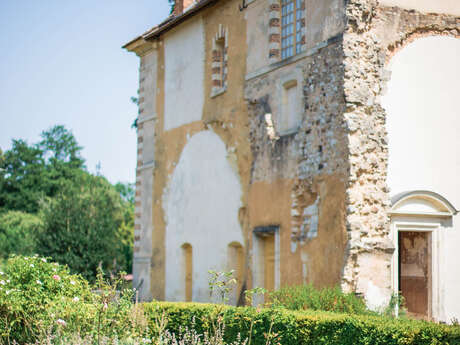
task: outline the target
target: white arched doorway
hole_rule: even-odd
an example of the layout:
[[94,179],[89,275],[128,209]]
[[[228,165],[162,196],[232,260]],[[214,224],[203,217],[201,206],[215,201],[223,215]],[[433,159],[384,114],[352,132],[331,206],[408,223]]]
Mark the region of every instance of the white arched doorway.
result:
[[421,318],[440,320],[445,319],[445,312],[443,306],[445,302],[443,294],[444,286],[444,277],[446,270],[445,256],[443,252],[446,239],[446,231],[452,227],[452,221],[457,212],[454,206],[441,195],[428,191],[411,191],[396,195],[392,200],[391,219],[391,236],[396,248],[392,263],[392,287],[394,293],[401,293],[405,300],[408,312],[414,316]]

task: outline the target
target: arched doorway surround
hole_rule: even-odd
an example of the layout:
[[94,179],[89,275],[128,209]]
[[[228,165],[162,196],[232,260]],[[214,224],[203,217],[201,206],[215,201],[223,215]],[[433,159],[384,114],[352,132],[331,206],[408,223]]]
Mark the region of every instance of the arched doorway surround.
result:
[[444,319],[444,314],[442,288],[443,257],[440,252],[443,246],[445,228],[452,228],[452,219],[458,212],[454,206],[444,197],[431,191],[411,191],[398,194],[392,198],[392,207],[390,212],[391,220],[391,230],[390,235],[396,247],[392,262],[392,288],[394,293],[400,292],[406,300],[406,305],[410,313],[421,318],[440,320]]

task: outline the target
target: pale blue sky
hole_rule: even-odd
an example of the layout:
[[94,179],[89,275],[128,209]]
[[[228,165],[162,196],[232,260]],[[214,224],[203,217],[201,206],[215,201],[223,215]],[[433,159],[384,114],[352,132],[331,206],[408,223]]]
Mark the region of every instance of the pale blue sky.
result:
[[83,150],[89,170],[94,172],[97,162],[101,163],[101,172],[112,181],[135,182],[136,134],[130,127],[137,113],[137,107],[130,102],[130,97],[135,96],[138,86],[138,58],[133,54],[122,50],[121,46],[167,17],[169,13],[168,0],[0,0],[0,148],[4,151],[10,147],[12,138],[22,138],[31,143],[38,141],[40,132],[56,124],[63,124],[74,133]]

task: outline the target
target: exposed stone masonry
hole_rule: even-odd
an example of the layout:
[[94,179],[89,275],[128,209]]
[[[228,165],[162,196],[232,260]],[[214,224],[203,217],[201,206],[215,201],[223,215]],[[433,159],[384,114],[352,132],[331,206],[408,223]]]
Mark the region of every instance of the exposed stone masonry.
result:
[[385,293],[389,294],[391,255],[394,249],[389,237],[389,219],[387,215],[390,204],[390,191],[386,183],[388,158],[388,142],[385,124],[386,114],[379,102],[390,76],[385,66],[397,49],[410,42],[416,37],[435,34],[459,36],[460,18],[444,15],[424,14],[395,7],[379,7],[377,1],[361,0],[351,0],[347,5],[348,26],[344,36],[344,92],[346,100],[346,111],[344,115],[348,132],[349,172],[347,195],[347,229],[349,233],[349,251],[342,281],[342,287],[346,290],[364,293],[377,268],[379,269],[379,277],[373,281]]

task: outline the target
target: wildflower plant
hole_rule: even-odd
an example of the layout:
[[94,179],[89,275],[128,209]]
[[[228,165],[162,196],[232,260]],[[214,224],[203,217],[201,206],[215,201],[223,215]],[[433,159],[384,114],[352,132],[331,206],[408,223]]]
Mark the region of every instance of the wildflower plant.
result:
[[234,270],[226,272],[215,271],[210,269],[208,272],[209,276],[208,283],[210,295],[212,297],[217,295],[221,303],[227,303],[229,299],[229,295],[235,287],[237,283],[236,279],[233,276]]
[[21,344],[34,342],[39,339],[45,339],[51,334],[59,338],[77,335],[93,337],[100,343],[104,337],[115,338],[120,337],[141,336],[148,330],[137,322],[132,322],[132,314],[136,313],[136,320],[141,319],[141,314],[135,312],[137,306],[132,303],[133,293],[128,290],[120,291],[116,289],[117,285],[106,282],[100,277],[97,290],[79,275],[70,274],[69,269],[65,266],[50,262],[49,258],[12,256],[8,261],[0,275],[0,344],[10,344],[14,341]]

